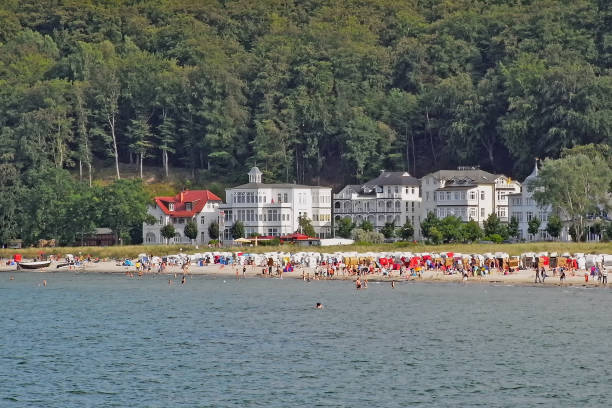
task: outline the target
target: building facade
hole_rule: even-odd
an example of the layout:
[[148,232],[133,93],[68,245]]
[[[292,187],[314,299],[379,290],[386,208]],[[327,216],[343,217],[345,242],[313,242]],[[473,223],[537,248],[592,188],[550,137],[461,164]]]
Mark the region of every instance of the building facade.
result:
[[186,190],[173,197],[155,197],[155,205],[149,207],[148,213],[154,217],[156,221],[153,225],[143,223],[143,244],[164,244],[168,241],[161,236],[161,228],[170,223],[174,225],[176,232],[176,236],[170,239],[167,243],[189,243],[193,242],[184,234],[185,225],[191,220],[197,222],[198,235],[194,243],[199,244],[207,244],[211,239],[208,232],[210,224],[219,221],[219,206],[223,200],[208,190]]
[[521,184],[505,176],[492,174],[474,167],[460,167],[456,170],[441,170],[428,174],[421,179],[422,199],[422,217],[426,216],[429,212],[433,212],[437,217],[442,218],[450,215],[459,217],[464,221],[475,220],[481,225],[494,211],[504,223],[508,221],[508,195],[520,191]]
[[310,219],[318,238],[326,238],[331,236],[331,187],[310,186],[294,184],[267,184],[262,182],[262,172],[256,167],[252,167],[248,174],[250,183],[226,189],[226,203],[220,207],[224,213],[221,228],[224,240],[232,239],[230,230],[234,223],[238,221],[242,222],[245,228],[245,235],[248,236],[255,233],[267,236],[278,236],[290,234],[299,230],[299,217],[305,217]]
[[[537,161],[534,169],[530,175],[524,180],[522,191],[517,193],[508,195],[509,205],[509,217],[516,217],[519,224],[519,239],[527,241],[547,240],[553,238],[546,232],[548,219],[552,212],[551,206],[539,206],[533,198],[533,192],[530,191],[529,184],[535,181],[538,176]],[[528,231],[528,222],[535,217],[540,219],[539,233],[531,235]],[[559,240],[566,241],[570,240],[568,230],[565,226],[560,233]]]
[[408,220],[413,224],[415,232],[415,239],[420,238],[421,204],[421,188],[419,180],[413,177],[407,172],[390,172],[382,171],[379,176],[361,185],[347,185],[333,197],[334,218],[336,221],[348,217],[357,225],[367,220],[373,225],[376,230],[380,230],[388,222],[394,222],[397,227],[401,226]]

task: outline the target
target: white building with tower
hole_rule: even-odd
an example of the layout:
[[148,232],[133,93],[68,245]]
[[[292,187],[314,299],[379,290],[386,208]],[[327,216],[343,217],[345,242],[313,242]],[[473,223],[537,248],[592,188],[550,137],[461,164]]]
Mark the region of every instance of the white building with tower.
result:
[[327,238],[331,236],[331,187],[311,186],[286,183],[262,183],[262,172],[256,167],[252,167],[248,173],[249,183],[226,189],[226,203],[219,208],[224,212],[221,228],[224,240],[232,239],[230,229],[237,220],[243,223],[246,237],[254,233],[267,236],[278,236],[290,234],[299,230],[299,217],[306,217],[310,219],[318,238]]
[[[529,185],[538,179],[538,171],[537,160],[533,171],[523,182],[523,186],[522,191],[508,196],[509,200],[509,217],[516,217],[519,224],[519,239],[527,241],[547,240],[553,238],[546,232],[548,219],[552,212],[552,208],[550,205],[544,206],[539,206],[533,198],[533,191],[529,191],[530,189]],[[539,233],[535,234],[529,234],[528,229],[528,222],[535,217],[540,219]],[[563,241],[569,241],[570,237],[568,232],[568,228],[564,226],[561,231],[559,239]]]
[[415,239],[419,239],[420,233],[421,209],[421,188],[419,180],[412,176],[407,172],[392,172],[382,171],[379,176],[361,185],[347,185],[333,197],[334,221],[349,217],[357,226],[365,220],[369,221],[378,231],[388,222],[394,222],[397,227],[401,226],[408,220],[413,224],[415,232]]

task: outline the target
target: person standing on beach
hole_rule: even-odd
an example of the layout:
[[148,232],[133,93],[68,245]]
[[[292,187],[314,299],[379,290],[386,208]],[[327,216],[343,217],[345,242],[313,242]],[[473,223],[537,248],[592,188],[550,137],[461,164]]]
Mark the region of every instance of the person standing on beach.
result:
[[607,285],[608,272],[606,267],[602,267],[601,271],[602,279],[602,283],[603,285]]
[[541,273],[541,283],[545,283],[545,279],[547,276],[546,272],[543,267]]
[[242,273],[244,279],[246,276],[246,266],[243,266]]
[[560,275],[560,282],[562,285],[565,281],[566,276],[565,271],[562,267]]
[[535,283],[541,283],[540,274],[539,270],[536,266],[535,274],[536,272],[535,279]]

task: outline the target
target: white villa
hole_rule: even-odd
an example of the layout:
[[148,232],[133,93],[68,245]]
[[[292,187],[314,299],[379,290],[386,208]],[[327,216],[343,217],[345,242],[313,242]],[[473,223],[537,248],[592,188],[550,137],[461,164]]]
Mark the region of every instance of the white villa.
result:
[[[524,180],[522,191],[509,195],[509,217],[516,217],[519,222],[519,239],[529,241],[552,239],[546,230],[548,218],[553,210],[550,206],[540,207],[533,198],[533,192],[529,192],[529,184],[535,180],[538,176],[537,161],[534,169],[530,175]],[[541,223],[537,235],[528,234],[528,222],[534,217],[538,217]],[[563,241],[569,241],[570,238],[567,227],[564,227],[560,234],[559,239]]]
[[166,239],[161,236],[161,228],[170,222],[175,226],[176,236],[170,239],[168,243],[191,243],[190,239],[184,235],[184,228],[189,220],[194,220],[198,227],[198,236],[195,241],[196,244],[207,244],[210,240],[208,229],[210,224],[218,221],[219,211],[219,206],[223,200],[208,190],[185,190],[173,197],[155,197],[155,206],[149,206],[148,213],[158,221],[153,225],[143,223],[143,244],[166,244]]
[[294,184],[267,184],[262,182],[262,172],[256,167],[252,167],[248,174],[249,183],[226,189],[226,203],[219,208],[225,213],[220,228],[223,232],[223,240],[232,239],[230,229],[236,221],[240,221],[244,224],[246,237],[253,233],[269,236],[278,236],[291,234],[299,230],[299,217],[306,217],[310,219],[318,238],[327,238],[331,236],[331,187],[310,186]]
[[475,167],[460,167],[456,170],[440,170],[429,174],[421,178],[422,200],[422,217],[426,216],[429,212],[433,212],[437,217],[442,218],[451,215],[459,217],[464,221],[475,220],[481,225],[491,213],[495,212],[503,222],[508,222],[508,195],[520,191],[521,184],[505,176],[492,174]]
[[420,235],[421,207],[421,192],[419,180],[412,176],[407,172],[390,172],[382,171],[379,176],[361,185],[347,185],[341,191],[334,195],[334,220],[348,217],[357,225],[366,220],[373,224],[376,230],[380,230],[387,222],[394,222],[398,228],[408,220],[413,224],[416,240]]

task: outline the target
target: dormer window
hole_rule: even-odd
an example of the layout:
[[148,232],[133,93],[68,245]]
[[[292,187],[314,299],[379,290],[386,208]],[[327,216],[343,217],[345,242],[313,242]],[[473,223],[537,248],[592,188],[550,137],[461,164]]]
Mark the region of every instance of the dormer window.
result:
[[185,207],[187,211],[191,211],[192,209],[192,204],[191,202],[187,202],[186,204],[185,202]]
[[169,203],[168,207],[169,209],[169,211],[174,211],[174,203]]

